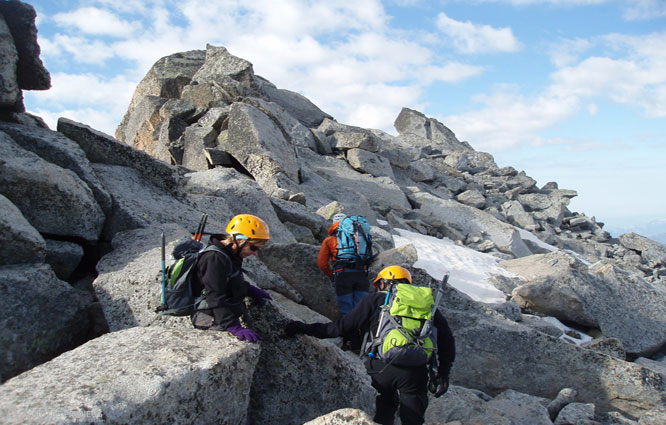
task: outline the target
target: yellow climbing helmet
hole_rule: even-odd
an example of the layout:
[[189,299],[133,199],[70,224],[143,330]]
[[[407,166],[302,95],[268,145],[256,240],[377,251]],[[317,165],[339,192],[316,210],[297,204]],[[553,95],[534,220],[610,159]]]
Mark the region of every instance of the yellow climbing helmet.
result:
[[406,269],[400,266],[394,265],[385,268],[379,272],[373,283],[374,286],[377,286],[378,282],[382,279],[387,280],[407,280],[411,285],[412,281],[411,273]]
[[248,214],[239,214],[232,218],[228,224],[226,230],[227,234],[244,239],[249,239],[270,240],[270,233],[269,226],[260,218],[256,216]]

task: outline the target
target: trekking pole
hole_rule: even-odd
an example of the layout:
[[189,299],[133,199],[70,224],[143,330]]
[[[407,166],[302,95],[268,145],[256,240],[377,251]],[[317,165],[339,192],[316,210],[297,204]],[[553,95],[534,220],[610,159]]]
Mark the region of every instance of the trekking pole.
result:
[[419,337],[425,338],[429,334],[435,314],[438,308],[439,304],[444,292],[444,288],[445,288],[448,281],[449,275],[450,274],[446,273],[437,289],[437,291],[431,313],[431,319],[425,323]]
[[165,261],[166,263],[165,256],[165,235],[163,231],[161,234],[161,261],[162,279],[162,283],[161,304],[159,308],[158,306],[158,310],[166,308],[165,303],[166,278]]

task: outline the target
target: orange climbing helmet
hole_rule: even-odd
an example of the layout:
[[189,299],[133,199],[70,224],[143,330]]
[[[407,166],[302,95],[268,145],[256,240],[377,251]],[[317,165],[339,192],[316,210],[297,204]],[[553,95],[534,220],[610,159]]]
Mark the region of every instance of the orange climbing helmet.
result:
[[228,224],[226,229],[226,233],[233,236],[235,238],[257,240],[270,240],[270,233],[269,226],[260,218],[256,216],[248,214],[239,214],[232,218]]
[[405,281],[411,284],[412,280],[411,273],[406,269],[400,266],[394,265],[385,268],[379,272],[373,283],[374,286],[378,286],[378,282],[383,279],[384,280]]

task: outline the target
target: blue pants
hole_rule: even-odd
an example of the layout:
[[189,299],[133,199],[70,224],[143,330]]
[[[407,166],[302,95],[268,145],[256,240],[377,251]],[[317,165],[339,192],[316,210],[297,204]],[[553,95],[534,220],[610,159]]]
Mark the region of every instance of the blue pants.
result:
[[334,278],[337,302],[342,315],[346,315],[368,294],[369,286],[369,282],[366,271],[360,270],[353,270],[345,269],[335,273]]

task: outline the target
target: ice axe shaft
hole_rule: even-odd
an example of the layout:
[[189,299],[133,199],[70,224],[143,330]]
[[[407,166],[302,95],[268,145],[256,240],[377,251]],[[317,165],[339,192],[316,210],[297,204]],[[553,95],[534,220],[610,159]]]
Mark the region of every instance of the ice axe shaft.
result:
[[431,313],[431,319],[425,323],[419,336],[423,338],[427,336],[430,331],[434,317],[437,311],[440,302],[444,292],[444,288],[446,287],[448,280],[450,274],[446,273],[437,289],[433,306]]
[[193,239],[196,241],[200,241],[203,235],[204,230],[207,222],[208,214],[204,213],[201,218],[196,232],[194,235]]

